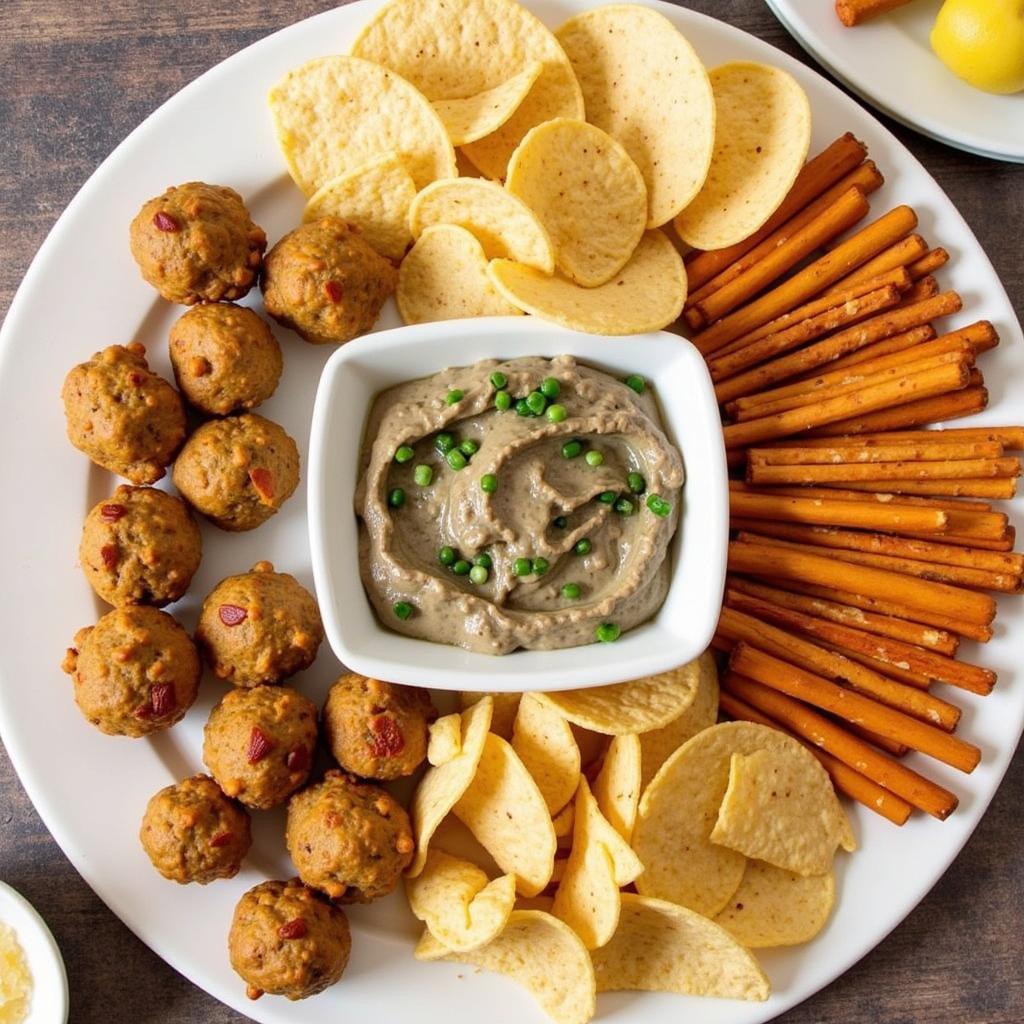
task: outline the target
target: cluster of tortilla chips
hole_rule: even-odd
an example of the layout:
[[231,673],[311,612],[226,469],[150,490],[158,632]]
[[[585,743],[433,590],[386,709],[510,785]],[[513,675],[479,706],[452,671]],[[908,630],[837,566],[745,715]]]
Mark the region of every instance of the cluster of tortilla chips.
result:
[[280,144],[295,181],[309,197],[306,220],[332,214],[356,226],[375,249],[401,265],[396,300],[405,323],[526,312],[590,334],[626,335],[664,328],[679,318],[688,289],[679,247],[663,229],[671,223],[683,245],[712,249],[730,245],[756,232],[779,206],[805,159],[810,137],[810,106],[793,77],[773,67],[743,61],[707,70],[688,40],[663,15],[645,6],[617,4],[586,10],[552,31],[515,0],[389,0],[374,13],[345,56],[321,57],[289,72],[270,92],[270,105]]
[[801,744],[779,731],[747,723],[718,723],[718,680],[714,658],[709,653],[675,670],[621,684],[561,692],[516,694],[462,693],[461,710],[432,724],[426,773],[413,799],[413,821],[418,848],[406,882],[410,907],[426,927],[415,953],[419,959],[458,961],[505,974],[523,984],[558,1024],[589,1021],[601,991],[639,990],[754,1000],[766,999],[771,987],[751,949],[807,942],[825,925],[835,899],[833,859],[837,846],[853,850],[854,839],[826,772]]

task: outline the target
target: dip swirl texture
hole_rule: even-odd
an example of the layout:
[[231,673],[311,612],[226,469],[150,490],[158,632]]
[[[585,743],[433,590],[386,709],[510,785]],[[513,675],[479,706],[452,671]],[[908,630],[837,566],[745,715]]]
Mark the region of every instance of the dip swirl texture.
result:
[[678,525],[684,470],[680,454],[665,436],[654,398],[567,356],[486,361],[398,385],[376,397],[368,420],[355,507],[360,520],[360,565],[364,587],[382,623],[398,632],[483,653],[505,654],[518,649],[555,649],[609,639],[651,617],[665,599],[670,573],[666,549]]

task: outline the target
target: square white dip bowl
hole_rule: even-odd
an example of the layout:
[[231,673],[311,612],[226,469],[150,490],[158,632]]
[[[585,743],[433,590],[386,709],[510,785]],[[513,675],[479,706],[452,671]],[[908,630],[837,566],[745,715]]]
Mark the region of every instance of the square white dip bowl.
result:
[[[704,361],[692,344],[666,331],[617,339],[577,333],[531,317],[501,317],[431,323],[366,335],[339,348],[325,366],[316,397],[312,423],[308,473],[309,525],[314,579],[327,637],[336,655],[350,670],[378,679],[433,688],[499,691],[558,690],[614,683],[664,671],[693,659],[707,647],[717,623],[726,568],[729,513],[726,463],[718,409]],[[519,651],[496,657],[402,635],[384,626],[376,616],[361,584],[358,555],[358,521],[353,506],[365,420],[377,394],[396,384],[485,359],[568,355],[618,378],[639,372],[654,389],[669,439],[681,450],[686,471],[680,524],[669,550],[673,574],[666,600],[652,619],[624,633],[617,641],[548,651]]]

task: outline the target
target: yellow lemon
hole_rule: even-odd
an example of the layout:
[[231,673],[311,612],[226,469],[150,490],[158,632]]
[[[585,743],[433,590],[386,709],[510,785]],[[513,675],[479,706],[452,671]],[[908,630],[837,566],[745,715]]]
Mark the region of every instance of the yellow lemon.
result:
[[939,13],[931,34],[931,45],[936,54],[955,74],[983,91],[1006,94],[1024,91],[1024,0],[946,0]]

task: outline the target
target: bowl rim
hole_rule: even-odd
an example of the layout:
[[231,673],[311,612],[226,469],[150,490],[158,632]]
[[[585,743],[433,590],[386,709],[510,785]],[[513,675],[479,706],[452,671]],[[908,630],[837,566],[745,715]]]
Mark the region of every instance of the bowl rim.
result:
[[[342,664],[359,674],[435,689],[485,689],[497,692],[571,689],[616,683],[673,669],[702,653],[712,639],[724,590],[728,541],[728,475],[718,407],[704,360],[690,341],[664,330],[617,340],[575,331],[536,318],[511,316],[442,321],[401,327],[364,336],[339,347],[324,366],[314,404],[308,458],[308,527],[314,580],[327,640]],[[700,506],[688,499],[670,549],[674,569],[665,602],[650,620],[627,631],[614,645],[593,644],[547,651],[516,651],[500,657],[406,636],[390,630],[375,615],[360,579],[339,581],[334,561],[339,548],[359,562],[351,544],[328,537],[331,521],[331,492],[337,490],[337,447],[334,443],[334,401],[346,371],[362,368],[394,378],[394,384],[424,375],[402,370],[402,354],[432,343],[438,348],[433,372],[490,358],[567,354],[588,365],[619,375],[642,369],[655,388],[667,434],[682,449],[686,471],[685,498],[692,497],[695,477],[700,483]],[[699,602],[692,610],[694,620],[667,627],[662,614],[682,582],[680,565],[700,557]],[[373,641],[346,623],[339,609],[349,582],[356,582],[378,637]],[[685,365],[686,401],[672,400],[680,409],[669,409],[659,384],[678,363]],[[360,411],[359,445],[372,401],[387,383],[372,390]],[[693,435],[684,447],[674,436],[682,423],[688,423]],[[355,477],[343,487],[350,505],[358,481]],[[470,338],[486,346],[487,352],[468,354]],[[647,358],[638,366],[636,352],[661,356],[655,365]],[[704,528],[695,535],[692,517],[697,515]]]

